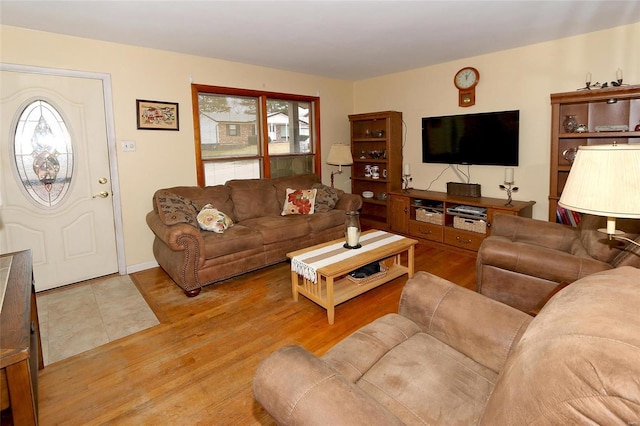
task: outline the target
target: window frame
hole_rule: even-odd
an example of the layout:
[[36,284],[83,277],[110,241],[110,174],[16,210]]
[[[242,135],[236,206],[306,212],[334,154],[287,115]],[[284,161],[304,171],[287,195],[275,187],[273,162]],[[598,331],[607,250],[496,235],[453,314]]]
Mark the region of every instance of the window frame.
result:
[[[287,157],[305,156],[314,155],[313,161],[315,173],[321,178],[322,164],[320,126],[320,98],[316,96],[309,96],[256,90],[197,84],[191,83],[192,105],[194,129],[194,139],[196,162],[197,183],[200,187],[205,187],[205,175],[204,166],[205,162],[214,162],[256,159],[260,161],[262,178],[271,178],[271,161],[268,148],[269,139],[268,135],[267,112],[267,99],[309,103],[312,111],[312,127],[309,137],[314,143],[310,153],[291,154]],[[206,93],[217,95],[248,97],[257,98],[259,106],[258,117],[260,123],[258,135],[260,136],[261,148],[256,156],[230,157],[215,159],[203,159],[201,150],[200,115],[198,97],[198,93]]]

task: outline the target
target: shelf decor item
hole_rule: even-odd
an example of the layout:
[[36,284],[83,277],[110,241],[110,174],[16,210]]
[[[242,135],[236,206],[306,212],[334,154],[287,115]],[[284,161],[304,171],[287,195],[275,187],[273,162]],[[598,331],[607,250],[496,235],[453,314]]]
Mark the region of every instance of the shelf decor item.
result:
[[359,241],[361,230],[358,211],[346,211],[345,230],[345,241],[344,247],[350,249],[357,249],[362,247]]
[[562,123],[564,131],[567,133],[572,133],[576,132],[578,126],[578,122],[575,115],[567,115]]
[[179,131],[179,104],[169,102],[142,100],[136,100],[137,122],[137,129],[148,130],[166,130]]
[[518,192],[519,188],[513,186],[514,182],[514,168],[506,168],[505,171],[504,185],[499,185],[499,189],[507,191],[507,201],[505,206],[512,206],[512,192]]

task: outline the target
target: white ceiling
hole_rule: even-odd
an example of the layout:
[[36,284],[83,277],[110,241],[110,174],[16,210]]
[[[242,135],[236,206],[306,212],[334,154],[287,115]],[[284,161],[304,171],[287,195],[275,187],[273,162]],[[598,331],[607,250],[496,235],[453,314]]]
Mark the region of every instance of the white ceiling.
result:
[[311,0],[283,1],[268,0],[258,1],[176,1],[156,0],[134,1],[58,1],[0,0],[0,24],[172,51],[348,80],[358,80],[574,35],[640,22],[640,1],[426,1],[422,0],[404,1],[315,1]]

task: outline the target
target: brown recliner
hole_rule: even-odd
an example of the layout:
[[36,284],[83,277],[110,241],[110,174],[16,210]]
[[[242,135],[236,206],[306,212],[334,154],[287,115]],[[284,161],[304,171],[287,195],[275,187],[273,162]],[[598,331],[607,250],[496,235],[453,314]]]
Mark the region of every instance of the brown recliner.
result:
[[[575,227],[527,218],[507,215],[497,215],[493,217],[492,235],[484,240],[478,252],[477,261],[477,292],[526,312],[533,310],[560,284],[567,284],[594,273],[627,265],[640,268],[640,248],[630,243],[614,240],[609,240],[607,235],[597,230],[606,227],[606,218],[592,215],[583,215],[579,225]],[[617,228],[626,232],[625,236],[640,243],[640,220],[617,219]]]
[[640,318],[637,312],[640,301],[640,270],[629,266],[587,276],[555,295],[535,318],[506,305],[427,273],[420,272],[407,282],[400,300],[399,314],[389,314],[371,323],[340,342],[320,358],[297,346],[289,346],[278,350],[261,363],[254,379],[254,394],[279,425],[393,425],[406,424],[513,425],[636,424],[640,418]]

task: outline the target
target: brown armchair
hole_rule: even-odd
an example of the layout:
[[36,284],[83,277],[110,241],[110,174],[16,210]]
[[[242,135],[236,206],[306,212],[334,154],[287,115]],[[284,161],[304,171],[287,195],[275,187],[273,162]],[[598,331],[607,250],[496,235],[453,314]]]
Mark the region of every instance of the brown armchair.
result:
[[640,375],[640,316],[636,312],[640,302],[640,270],[628,266],[589,276],[559,291],[535,318],[503,304],[425,272],[416,273],[406,284],[400,301],[399,314],[389,314],[371,323],[340,342],[320,358],[297,346],[288,346],[273,353],[259,366],[254,381],[254,394],[279,425],[391,425],[414,424],[504,425],[636,424],[640,416],[640,390],[637,379]]
[[[606,227],[606,218],[588,215],[583,215],[578,227],[574,227],[516,216],[504,215],[496,215],[493,220],[492,235],[484,240],[478,252],[477,261],[477,292],[526,312],[531,311],[561,283],[570,283],[593,273],[628,265],[640,268],[640,248],[630,243],[607,239],[607,235],[596,230]],[[640,243],[640,220],[619,219],[616,224],[618,228],[627,232],[625,236]]]

